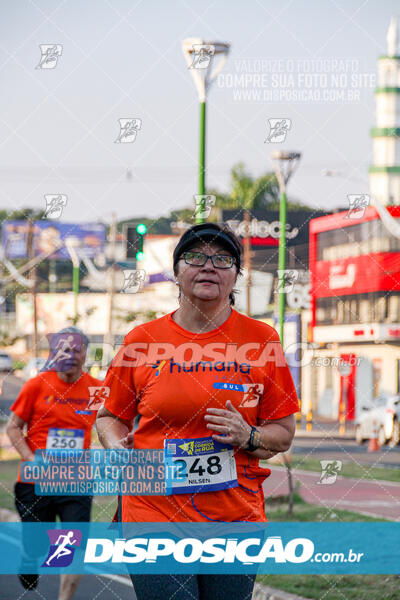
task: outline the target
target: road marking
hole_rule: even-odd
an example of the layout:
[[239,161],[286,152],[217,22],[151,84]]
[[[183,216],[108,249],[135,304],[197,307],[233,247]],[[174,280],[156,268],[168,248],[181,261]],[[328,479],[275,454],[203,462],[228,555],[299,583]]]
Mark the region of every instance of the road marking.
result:
[[133,587],[131,579],[127,577],[118,575],[99,573],[98,575],[127,586],[132,587]]
[[376,506],[391,507],[399,505],[399,501],[395,502],[382,501],[378,500],[347,500],[343,499],[343,500],[339,499],[338,501],[342,503],[347,505],[356,507],[357,506]]
[[3,539],[16,546],[20,546],[20,541],[17,540],[13,537],[9,536],[6,534],[0,534],[0,539]]

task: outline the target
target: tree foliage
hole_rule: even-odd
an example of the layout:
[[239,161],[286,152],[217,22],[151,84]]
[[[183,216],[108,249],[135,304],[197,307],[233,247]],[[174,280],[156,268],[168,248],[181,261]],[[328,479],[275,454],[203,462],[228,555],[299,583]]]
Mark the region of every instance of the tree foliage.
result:
[[[231,179],[228,193],[224,194],[215,189],[208,192],[216,196],[216,206],[222,209],[275,210],[279,209],[280,197],[279,185],[276,177],[274,173],[268,172],[258,177],[253,177],[242,162],[235,165],[231,171]],[[301,202],[288,199],[287,205],[288,210],[293,209],[313,210]]]
[[32,221],[39,220],[43,220],[44,218],[45,211],[27,207],[27,208],[16,209],[11,211],[0,209],[0,223],[6,220],[28,220]]
[[[279,210],[280,200],[280,194],[278,182],[274,173],[267,172],[257,177],[253,176],[241,161],[232,167],[228,191],[224,192],[216,188],[209,188],[206,193],[214,195],[216,199],[215,206],[219,209]],[[150,219],[146,217],[130,219],[126,221],[135,224],[143,222],[147,225],[149,234],[167,234],[171,232],[171,222],[181,221],[187,223],[194,223],[193,215],[194,209],[193,199],[191,199],[192,207],[172,211],[168,217],[161,217],[157,219]],[[306,210],[313,211],[310,207],[301,202],[288,198],[287,203],[287,210]],[[118,227],[122,230],[122,221]],[[217,218],[214,211],[214,218]],[[213,213],[211,213],[211,221]]]

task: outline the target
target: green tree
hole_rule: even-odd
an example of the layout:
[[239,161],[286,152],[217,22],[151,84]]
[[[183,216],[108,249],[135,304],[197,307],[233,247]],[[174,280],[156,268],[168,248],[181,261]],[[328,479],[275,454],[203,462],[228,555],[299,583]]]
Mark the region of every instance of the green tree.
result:
[[[220,209],[250,209],[279,210],[280,200],[280,194],[278,182],[273,172],[268,172],[258,177],[254,177],[248,170],[242,161],[232,167],[228,192],[223,192],[216,188],[208,188],[206,193],[216,196],[215,206]],[[157,219],[150,219],[146,217],[128,219],[118,224],[118,228],[122,231],[122,224],[127,222],[136,224],[142,222],[146,224],[149,234],[171,234],[171,222],[178,221],[194,224],[193,214],[194,210],[194,201],[192,196],[188,208],[181,209],[172,211],[168,217],[161,217]],[[312,212],[313,209],[299,201],[288,198],[287,205],[287,210],[306,210]],[[215,212],[210,215],[210,220],[217,219]]]
[[[252,210],[253,209],[275,210],[279,209],[280,198],[280,194],[278,182],[274,173],[270,172],[264,174],[256,178],[251,175],[243,163],[238,163],[232,168],[230,186],[229,190],[227,194],[223,194],[216,190],[209,190],[209,193],[216,195],[216,207],[223,209],[233,209],[240,208]],[[287,203],[288,209],[296,210],[294,209],[312,210],[310,207],[298,201],[297,202],[289,199]]]
[[32,221],[45,219],[44,218],[45,211],[27,207],[27,208],[18,209],[9,211],[5,210],[0,210],[0,223],[6,220],[30,220]]
[[231,171],[231,190],[230,197],[232,202],[235,206],[233,207],[242,206],[249,209],[254,207],[254,180],[250,174],[246,171],[243,163],[234,166]]

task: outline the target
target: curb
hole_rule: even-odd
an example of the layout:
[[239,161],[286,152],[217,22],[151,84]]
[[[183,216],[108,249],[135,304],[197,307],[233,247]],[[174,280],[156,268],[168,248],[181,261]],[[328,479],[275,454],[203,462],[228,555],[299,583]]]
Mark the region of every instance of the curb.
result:
[[314,430],[308,432],[304,430],[296,430],[294,439],[299,438],[319,438],[351,440],[355,440],[355,434],[352,432],[347,432],[341,435],[337,430],[333,431],[325,430]]
[[[338,479],[344,481],[348,480],[357,483],[361,481],[364,483],[377,485],[376,483],[399,488],[400,482],[393,481],[381,479],[369,479],[357,477],[344,476],[339,473],[338,475]],[[294,474],[305,475],[314,475],[320,478],[321,474],[319,471],[302,469],[292,465],[292,471]],[[270,465],[276,469],[285,470],[286,468],[283,464],[276,464],[270,463]],[[396,466],[392,468],[398,468],[398,465],[394,465]],[[366,464],[365,466],[367,467],[370,465]],[[342,462],[345,464],[345,461]]]
[[2,508],[0,508],[0,522],[19,522],[20,518],[17,512],[8,509]]
[[310,599],[290,593],[257,583],[256,583],[253,590],[252,600],[310,600]]

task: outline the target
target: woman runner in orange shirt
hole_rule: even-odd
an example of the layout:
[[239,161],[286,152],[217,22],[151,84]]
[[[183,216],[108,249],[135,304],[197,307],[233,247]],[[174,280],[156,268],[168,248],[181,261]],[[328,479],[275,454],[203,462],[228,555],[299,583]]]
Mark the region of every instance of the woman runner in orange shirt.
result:
[[[105,448],[126,448],[149,449],[164,448],[182,464],[185,475],[167,494],[158,496],[122,496],[121,521],[128,522],[266,521],[262,483],[270,471],[259,467],[258,462],[290,447],[295,431],[294,413],[299,409],[294,385],[276,331],[266,324],[242,315],[232,308],[234,302],[233,289],[241,269],[241,243],[232,231],[224,225],[207,223],[194,226],[184,233],[174,251],[174,271],[179,289],[179,308],[173,313],[135,328],[127,335],[107,374],[105,382],[111,393],[98,413],[97,426],[100,439]],[[138,600],[164,598],[206,600],[251,599],[255,575],[154,575],[131,575]],[[138,414],[140,418],[138,429],[131,434],[133,420]]]

